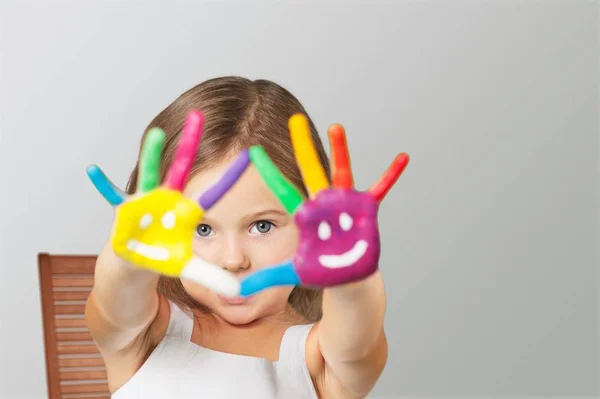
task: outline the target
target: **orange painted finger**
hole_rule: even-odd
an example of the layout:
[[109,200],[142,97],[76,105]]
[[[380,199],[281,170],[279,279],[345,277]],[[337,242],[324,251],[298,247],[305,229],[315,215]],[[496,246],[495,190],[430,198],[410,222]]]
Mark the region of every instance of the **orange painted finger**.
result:
[[328,130],[330,144],[333,164],[332,173],[332,185],[337,188],[347,189],[351,189],[354,185],[350,159],[347,143],[345,131],[342,125],[334,124]]
[[381,202],[387,193],[395,183],[403,172],[408,164],[410,159],[408,154],[402,153],[397,155],[392,163],[378,181],[369,189],[369,193],[375,198],[377,202]]

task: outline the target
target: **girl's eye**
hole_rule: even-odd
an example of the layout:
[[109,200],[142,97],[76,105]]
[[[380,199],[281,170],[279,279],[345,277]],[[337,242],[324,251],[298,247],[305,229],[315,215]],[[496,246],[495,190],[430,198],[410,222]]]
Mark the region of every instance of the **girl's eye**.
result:
[[262,220],[255,223],[254,224],[251,229],[250,232],[254,234],[266,234],[271,232],[272,228],[276,227],[274,226],[272,222]]
[[201,237],[206,237],[210,236],[212,232],[212,228],[208,225],[204,224],[201,224],[197,226],[196,231],[196,236]]

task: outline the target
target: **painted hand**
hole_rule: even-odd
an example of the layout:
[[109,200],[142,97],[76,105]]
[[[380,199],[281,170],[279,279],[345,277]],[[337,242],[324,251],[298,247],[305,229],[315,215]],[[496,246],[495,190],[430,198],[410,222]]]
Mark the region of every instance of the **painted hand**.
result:
[[242,280],[241,294],[247,296],[269,287],[283,285],[299,285],[323,288],[348,283],[366,278],[377,270],[380,253],[380,244],[377,217],[379,204],[397,180],[409,162],[409,156],[403,153],[399,154],[385,173],[367,192],[355,191],[344,129],[341,125],[332,125],[328,131],[332,155],[333,168],[331,189],[319,160],[311,138],[308,122],[303,115],[295,115],[290,118],[289,127],[295,155],[310,197],[306,202],[299,191],[286,179],[272,162],[262,147],[255,146],[250,149],[250,158],[266,183],[288,212],[294,215],[295,222],[300,231],[300,242],[293,260],[283,264],[260,270]]
[[140,155],[137,192],[129,198],[111,183],[97,165],[90,165],[87,170],[88,176],[97,189],[109,203],[115,207],[115,219],[111,239],[112,248],[118,256],[136,266],[148,269],[163,275],[190,279],[226,296],[239,296],[240,284],[237,278],[219,266],[210,263],[194,255],[192,251],[193,235],[205,212],[229,190],[245,170],[249,163],[249,155],[247,150],[241,152],[218,182],[204,193],[197,202],[184,196],[182,190],[199,146],[204,118],[201,113],[194,111],[188,115],[173,163],[167,173],[164,183],[159,186],[160,162],[165,135],[161,128],[152,128],[148,132]]

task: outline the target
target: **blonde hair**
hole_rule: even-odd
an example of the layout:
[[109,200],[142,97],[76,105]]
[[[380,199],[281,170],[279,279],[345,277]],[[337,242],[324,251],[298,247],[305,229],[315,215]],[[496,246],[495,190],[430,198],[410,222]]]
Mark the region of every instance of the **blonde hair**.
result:
[[[210,166],[221,159],[253,145],[261,145],[284,175],[307,196],[307,192],[295,159],[288,129],[288,120],[294,113],[302,113],[309,117],[300,102],[288,91],[276,83],[266,80],[251,80],[235,76],[228,76],[211,79],[197,85],[182,94],[155,117],[145,130],[144,137],[151,127],[159,127],[163,129],[166,136],[161,165],[161,182],[173,160],[181,131],[188,112],[194,109],[200,110],[205,116],[204,128],[201,144],[193,165],[190,175]],[[323,290],[295,287],[288,300],[291,306],[308,320],[312,322],[319,320],[322,314],[321,303]],[[168,299],[185,309],[208,312],[207,308],[195,300],[186,292],[179,278],[160,277],[158,290]],[[310,117],[309,122],[313,140],[321,163],[329,177],[330,165],[321,140]],[[128,193],[136,192],[139,157],[138,162],[131,174],[127,188]]]

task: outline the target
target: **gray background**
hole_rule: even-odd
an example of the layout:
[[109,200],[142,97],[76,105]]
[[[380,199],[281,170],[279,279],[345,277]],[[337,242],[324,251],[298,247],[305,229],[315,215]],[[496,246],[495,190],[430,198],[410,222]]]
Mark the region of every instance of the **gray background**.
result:
[[346,124],[358,187],[367,188],[399,150],[411,153],[412,164],[381,206],[382,268],[389,296],[386,326],[390,342],[389,363],[373,394],[374,398],[419,397],[598,396],[598,297],[597,259],[598,191],[598,14],[596,1],[428,1],[320,4],[264,3],[264,9],[235,2],[66,2],[42,3],[7,1],[0,2],[0,177],[2,182],[0,260],[0,397],[44,398],[46,388],[36,252],[96,253],[108,236],[112,212],[85,177],[87,163],[98,163],[122,186],[135,160],[140,133],[152,117],[183,91],[209,77],[232,74],[278,81],[300,98],[322,132],[333,121]]

